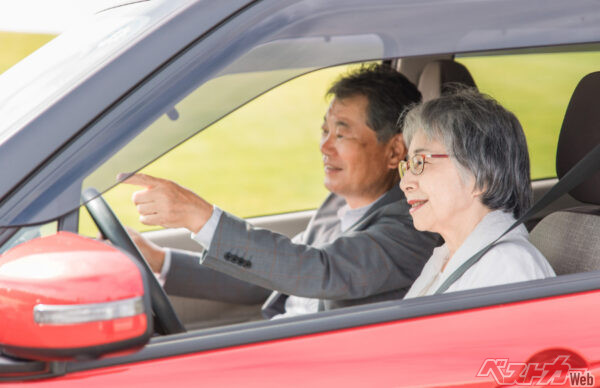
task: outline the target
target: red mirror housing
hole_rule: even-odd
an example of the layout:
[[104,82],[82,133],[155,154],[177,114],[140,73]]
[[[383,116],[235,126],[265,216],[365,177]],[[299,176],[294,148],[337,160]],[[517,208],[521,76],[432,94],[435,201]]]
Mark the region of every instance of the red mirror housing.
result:
[[152,318],[147,282],[143,270],[123,252],[104,243],[67,232],[60,232],[51,236],[28,241],[6,252],[0,258],[0,346],[5,353],[24,358],[47,360],[51,359],[96,357],[107,353],[140,347],[146,344],[152,334]]

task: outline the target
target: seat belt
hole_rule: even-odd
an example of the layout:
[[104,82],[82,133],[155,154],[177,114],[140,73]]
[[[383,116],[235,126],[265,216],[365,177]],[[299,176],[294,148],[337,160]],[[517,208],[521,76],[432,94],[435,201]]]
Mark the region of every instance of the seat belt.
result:
[[545,208],[557,199],[570,191],[581,183],[595,172],[600,169],[600,144],[598,144],[581,160],[574,166],[533,206],[504,232],[500,236],[483,248],[470,258],[452,273],[436,291],[434,294],[440,294],[444,292],[454,283],[470,268],[482,258],[499,240],[516,227],[527,220],[532,216]]

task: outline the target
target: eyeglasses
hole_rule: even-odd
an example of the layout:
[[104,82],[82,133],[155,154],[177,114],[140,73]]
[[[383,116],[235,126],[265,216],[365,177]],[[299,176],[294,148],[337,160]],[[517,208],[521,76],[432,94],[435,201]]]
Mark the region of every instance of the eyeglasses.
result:
[[424,171],[424,167],[426,158],[447,158],[451,156],[447,154],[417,154],[406,161],[401,161],[399,165],[399,170],[401,178],[402,178],[410,168],[411,173],[415,175],[420,175]]

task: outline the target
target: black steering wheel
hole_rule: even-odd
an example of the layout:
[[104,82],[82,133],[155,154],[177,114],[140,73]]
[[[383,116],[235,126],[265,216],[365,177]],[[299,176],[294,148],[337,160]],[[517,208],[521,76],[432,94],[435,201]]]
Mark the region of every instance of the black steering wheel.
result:
[[108,239],[112,244],[120,248],[128,253],[143,266],[146,272],[149,283],[152,306],[154,316],[155,332],[162,334],[168,334],[181,333],[186,331],[183,325],[176,314],[169,299],[145,259],[136,246],[125,229],[112,210],[96,189],[92,188],[88,188],[82,194],[82,199],[91,217],[104,237]]

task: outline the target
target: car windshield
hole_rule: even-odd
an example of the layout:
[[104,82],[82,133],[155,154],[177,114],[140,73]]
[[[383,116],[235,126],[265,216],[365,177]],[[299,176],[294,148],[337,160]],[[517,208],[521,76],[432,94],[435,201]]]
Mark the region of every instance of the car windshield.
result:
[[83,81],[113,57],[138,39],[150,28],[183,4],[182,0],[163,3],[147,2],[136,3],[107,12],[103,12],[81,21],[79,25],[60,35],[12,68],[0,76],[0,142],[2,144],[24,125],[79,83]]

